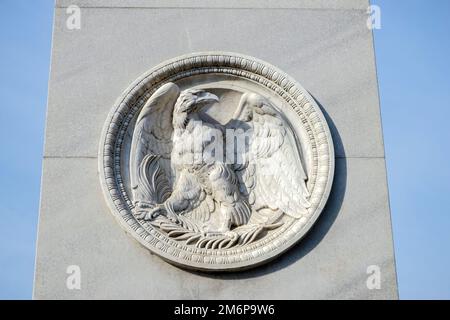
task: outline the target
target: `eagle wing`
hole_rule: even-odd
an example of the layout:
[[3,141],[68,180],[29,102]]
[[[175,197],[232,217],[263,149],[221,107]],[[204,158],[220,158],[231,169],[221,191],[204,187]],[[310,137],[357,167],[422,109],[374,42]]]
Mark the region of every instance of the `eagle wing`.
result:
[[307,213],[310,204],[309,200],[310,194],[307,188],[307,176],[303,167],[295,135],[289,125],[266,98],[254,93],[246,93],[242,97],[233,119],[227,124],[228,128],[245,130],[249,139],[244,148],[234,148],[237,155],[243,160],[235,164],[235,169],[240,182],[240,192],[247,197],[254,210],[251,220],[259,222],[273,220],[269,217],[261,215],[267,215],[267,210],[277,216],[283,213],[295,218],[300,218]]
[[170,194],[174,173],[171,167],[170,156],[172,148],[172,138],[173,128],[172,121],[174,105],[180,93],[179,87],[173,83],[167,83],[156,90],[143,107],[138,116],[134,129],[130,155],[130,175],[133,199],[134,204],[150,206],[163,202]]

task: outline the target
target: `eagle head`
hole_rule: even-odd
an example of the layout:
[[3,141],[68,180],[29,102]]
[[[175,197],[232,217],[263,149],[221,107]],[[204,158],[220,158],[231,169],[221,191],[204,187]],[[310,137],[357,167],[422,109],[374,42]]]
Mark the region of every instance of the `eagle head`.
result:
[[189,89],[182,91],[177,100],[174,107],[173,122],[175,128],[185,127],[189,119],[189,115],[198,111],[203,107],[211,103],[219,101],[219,98],[215,95],[211,93],[204,90],[198,89]]

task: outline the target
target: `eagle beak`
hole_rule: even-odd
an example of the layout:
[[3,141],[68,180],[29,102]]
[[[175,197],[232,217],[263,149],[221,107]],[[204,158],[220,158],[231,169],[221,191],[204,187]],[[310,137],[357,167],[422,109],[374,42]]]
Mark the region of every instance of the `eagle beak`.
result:
[[219,98],[215,95],[211,93],[207,92],[204,93],[198,97],[197,102],[197,104],[204,106],[211,103],[218,102],[219,100]]

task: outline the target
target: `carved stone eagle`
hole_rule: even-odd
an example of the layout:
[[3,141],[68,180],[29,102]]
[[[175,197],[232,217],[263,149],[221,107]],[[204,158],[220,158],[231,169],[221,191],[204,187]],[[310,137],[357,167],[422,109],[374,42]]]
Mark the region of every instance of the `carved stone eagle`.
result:
[[[281,226],[280,219],[284,214],[296,219],[308,214],[310,194],[307,187],[307,175],[303,167],[298,140],[289,124],[268,100],[258,94],[249,92],[242,95],[232,119],[224,125],[202,121],[199,112],[202,108],[218,101],[218,96],[203,90],[191,89],[181,91],[175,83],[167,83],[158,89],[149,99],[139,114],[133,133],[130,160],[130,170],[133,202],[137,218],[152,222],[179,240],[199,241],[208,236],[223,236],[226,241],[210,245],[229,246],[239,241],[247,243],[254,240],[264,230]],[[235,144],[241,138],[243,145]]]

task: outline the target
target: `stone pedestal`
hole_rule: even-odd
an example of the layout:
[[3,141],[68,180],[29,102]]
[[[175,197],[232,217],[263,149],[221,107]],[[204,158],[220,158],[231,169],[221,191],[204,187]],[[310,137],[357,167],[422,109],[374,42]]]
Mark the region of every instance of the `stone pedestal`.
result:
[[[56,0],[41,203],[34,292],[34,299],[107,299],[112,298],[153,299],[397,299],[397,289],[384,155],[372,34],[366,25],[368,0],[201,1],[117,0]],[[120,228],[109,211],[100,186],[97,155],[103,125],[112,106],[122,91],[145,71],[170,58],[197,51],[229,51],[258,57],[280,68],[302,84],[319,103],[331,129],[335,148],[336,164],[334,182],[327,205],[314,226],[302,241],[274,261],[251,270],[240,272],[212,274],[187,271],[171,265],[151,253]],[[70,289],[67,285],[67,267],[77,265],[81,273],[81,289]],[[80,29],[67,28],[67,8],[70,4],[80,7]],[[379,288],[371,282],[378,269],[381,282]]]

